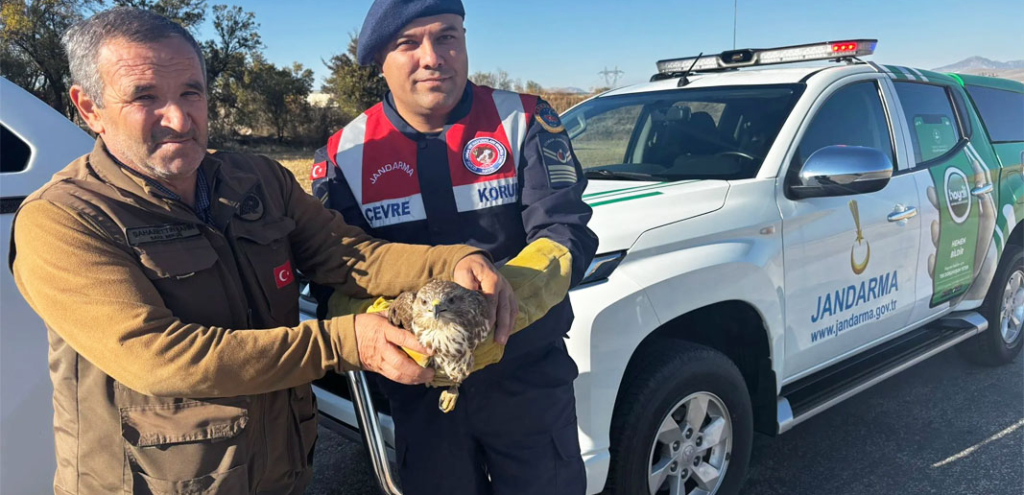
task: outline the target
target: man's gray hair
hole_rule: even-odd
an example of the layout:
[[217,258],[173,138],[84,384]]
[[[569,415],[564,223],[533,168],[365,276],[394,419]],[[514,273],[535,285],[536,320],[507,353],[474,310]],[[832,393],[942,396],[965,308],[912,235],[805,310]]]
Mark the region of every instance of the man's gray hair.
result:
[[203,75],[204,85],[206,78],[206,70],[205,61],[200,47],[190,32],[178,24],[151,11],[127,7],[116,7],[96,14],[88,19],[77,22],[63,34],[62,43],[68,57],[72,82],[82,87],[87,95],[102,107],[103,84],[98,67],[97,60],[100,49],[107,41],[120,40],[141,44],[158,42],[171,37],[178,36],[188,43],[197,55]]

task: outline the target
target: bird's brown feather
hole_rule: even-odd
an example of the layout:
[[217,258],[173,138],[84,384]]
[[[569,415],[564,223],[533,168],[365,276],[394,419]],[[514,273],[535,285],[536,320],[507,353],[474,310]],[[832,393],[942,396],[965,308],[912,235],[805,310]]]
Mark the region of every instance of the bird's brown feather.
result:
[[412,292],[404,292],[397,297],[391,304],[388,310],[388,319],[391,324],[399,328],[405,329],[412,332],[413,306],[413,302],[416,295]]

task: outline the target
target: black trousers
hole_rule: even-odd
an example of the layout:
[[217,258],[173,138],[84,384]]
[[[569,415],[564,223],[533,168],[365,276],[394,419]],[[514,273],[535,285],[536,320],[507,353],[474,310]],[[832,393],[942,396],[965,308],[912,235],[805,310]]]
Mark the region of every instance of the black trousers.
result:
[[586,487],[586,476],[579,445],[573,386],[578,370],[560,338],[552,344],[502,364],[497,373],[487,373],[488,367],[474,374],[462,384],[455,410],[445,415],[437,406],[441,390],[422,387],[402,387],[399,392],[392,382],[386,386],[396,427],[397,459],[404,495],[583,495]]

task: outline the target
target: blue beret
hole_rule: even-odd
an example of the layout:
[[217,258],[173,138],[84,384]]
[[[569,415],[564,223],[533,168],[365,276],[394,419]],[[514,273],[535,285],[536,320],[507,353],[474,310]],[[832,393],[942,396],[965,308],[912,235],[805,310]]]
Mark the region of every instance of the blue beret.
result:
[[362,65],[368,65],[372,64],[377,53],[397,36],[402,28],[414,20],[419,18],[445,14],[455,14],[465,18],[465,13],[461,0],[375,0],[366,16],[359,36],[357,54],[357,62]]

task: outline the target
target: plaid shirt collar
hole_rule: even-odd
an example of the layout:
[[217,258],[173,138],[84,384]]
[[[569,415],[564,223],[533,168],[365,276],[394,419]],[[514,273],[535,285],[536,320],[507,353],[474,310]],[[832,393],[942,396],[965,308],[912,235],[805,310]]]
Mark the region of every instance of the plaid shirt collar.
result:
[[[212,218],[210,212],[211,203],[208,182],[202,167],[196,169],[196,186],[195,203],[192,208],[197,217],[205,223],[212,225]],[[155,180],[138,172],[122,163],[111,155],[114,160],[122,169],[143,180],[149,185],[170,199],[183,202],[181,197],[162,184]]]

